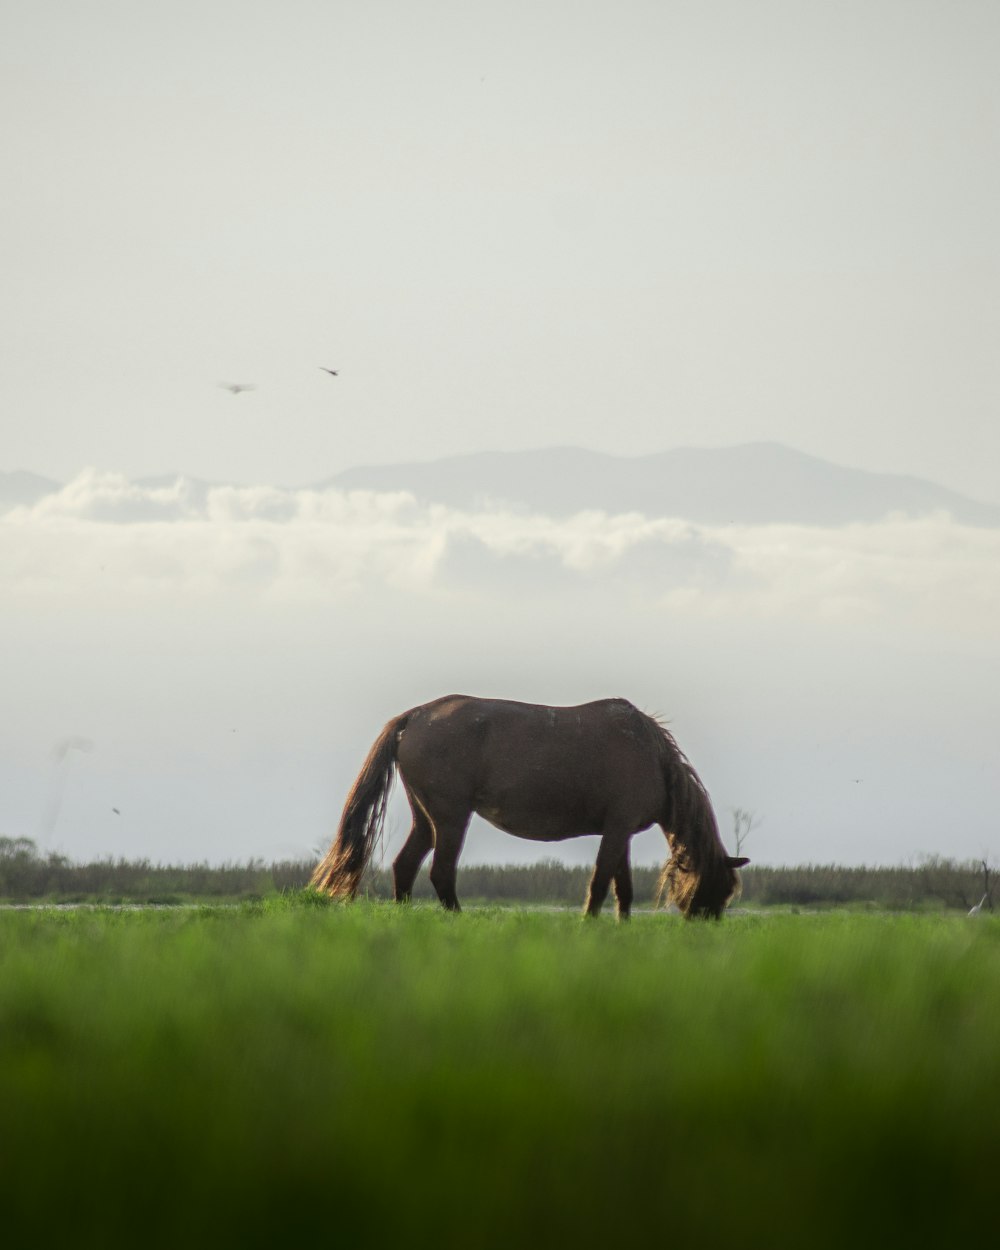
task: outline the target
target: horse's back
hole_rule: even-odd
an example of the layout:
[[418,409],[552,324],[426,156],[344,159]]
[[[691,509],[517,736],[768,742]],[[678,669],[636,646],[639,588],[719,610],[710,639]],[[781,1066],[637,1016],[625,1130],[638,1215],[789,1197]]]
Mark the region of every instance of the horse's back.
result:
[[414,708],[405,714],[405,732],[409,735],[443,738],[472,733],[481,736],[527,735],[540,740],[592,738],[597,741],[621,733],[634,737],[645,733],[650,720],[625,698],[608,698],[572,706],[547,705],[455,694],[442,697]]
[[535,718],[541,717],[548,718],[553,714],[561,718],[574,718],[581,715],[594,718],[616,718],[631,714],[641,718],[643,714],[628,700],[621,697],[604,698],[577,705],[555,705],[537,704],[508,699],[473,696],[462,694],[449,694],[413,708],[407,715],[411,717],[416,714],[434,719],[459,715],[485,716],[505,716]]

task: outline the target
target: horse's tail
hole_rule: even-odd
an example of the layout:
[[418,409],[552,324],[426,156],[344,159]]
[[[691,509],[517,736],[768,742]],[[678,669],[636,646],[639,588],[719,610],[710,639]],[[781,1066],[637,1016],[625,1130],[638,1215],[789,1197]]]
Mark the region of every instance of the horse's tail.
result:
[[406,713],[387,723],[373,745],[347,798],[337,833],[327,853],[315,870],[310,881],[310,887],[337,897],[354,898],[374,851],[382,836],[386,811],[395,773],[395,761],[398,736],[406,721]]

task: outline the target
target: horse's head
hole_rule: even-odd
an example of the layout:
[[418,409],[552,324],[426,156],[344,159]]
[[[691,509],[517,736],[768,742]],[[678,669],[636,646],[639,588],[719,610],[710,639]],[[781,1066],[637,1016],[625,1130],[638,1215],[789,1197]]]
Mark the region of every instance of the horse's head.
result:
[[669,901],[675,904],[686,918],[704,918],[719,919],[726,906],[739,891],[740,881],[736,870],[750,862],[748,857],[715,856],[700,865],[696,865],[687,849],[671,837],[670,842],[672,854],[662,873],[660,886],[661,896],[665,892]]
[[723,911],[740,890],[740,880],[736,870],[750,862],[748,858],[726,856],[723,860],[714,862],[699,875],[697,885],[692,896],[690,906],[685,914],[689,919],[697,917],[719,919]]

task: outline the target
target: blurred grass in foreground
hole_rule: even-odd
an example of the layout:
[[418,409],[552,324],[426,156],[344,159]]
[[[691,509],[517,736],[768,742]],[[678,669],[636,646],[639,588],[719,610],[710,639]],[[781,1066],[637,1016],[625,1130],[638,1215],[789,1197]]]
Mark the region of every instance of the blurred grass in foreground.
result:
[[730,915],[718,926],[644,914],[627,927],[555,913],[325,905],[303,897],[230,910],[0,912],[0,1228],[41,1230],[72,1245],[266,1244],[315,1237],[340,1245],[495,1246],[543,1241],[583,1244],[655,1236],[669,1243],[824,1246],[955,1244],[981,1236],[995,1203],[1000,1089],[1000,925],[993,918],[861,915]]

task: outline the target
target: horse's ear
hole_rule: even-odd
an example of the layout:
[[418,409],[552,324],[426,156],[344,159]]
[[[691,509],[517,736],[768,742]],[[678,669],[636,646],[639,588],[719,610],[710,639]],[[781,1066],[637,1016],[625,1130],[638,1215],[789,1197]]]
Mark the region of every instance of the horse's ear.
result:
[[749,857],[727,857],[729,865],[734,868],[740,868],[750,863]]

